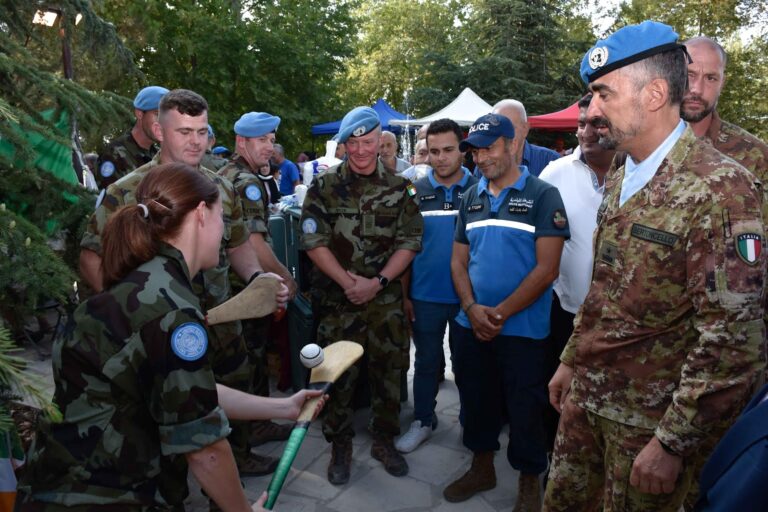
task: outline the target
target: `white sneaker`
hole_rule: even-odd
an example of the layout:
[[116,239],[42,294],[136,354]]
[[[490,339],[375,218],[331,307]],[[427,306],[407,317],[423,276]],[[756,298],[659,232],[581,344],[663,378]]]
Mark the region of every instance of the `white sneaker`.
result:
[[422,443],[428,439],[431,435],[433,430],[432,426],[422,426],[421,421],[416,419],[411,425],[408,431],[395,441],[395,448],[402,453],[409,453],[413,451]]

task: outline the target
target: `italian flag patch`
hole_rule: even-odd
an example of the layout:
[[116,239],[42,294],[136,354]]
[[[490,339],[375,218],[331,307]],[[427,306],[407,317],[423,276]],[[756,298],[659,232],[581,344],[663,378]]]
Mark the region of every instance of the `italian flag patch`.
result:
[[406,188],[408,195],[412,197],[416,195],[416,189],[414,185],[412,184],[408,184]]
[[749,265],[755,265],[757,262],[761,253],[762,245],[762,236],[754,233],[745,233],[737,235],[735,241],[736,247],[736,251],[739,257]]

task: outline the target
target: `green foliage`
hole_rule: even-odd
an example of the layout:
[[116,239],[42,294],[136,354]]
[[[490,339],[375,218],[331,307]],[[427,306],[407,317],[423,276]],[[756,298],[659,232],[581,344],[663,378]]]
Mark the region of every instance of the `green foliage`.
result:
[[210,104],[209,120],[216,131],[218,142],[232,147],[234,122],[244,113],[250,111],[268,111],[283,118],[277,137],[292,154],[309,143],[308,124],[324,121],[337,110],[334,77],[339,73],[344,58],[349,54],[350,2],[343,0],[294,0],[290,2],[211,0],[186,1],[178,0],[150,0],[143,2],[128,0],[103,0],[98,7],[100,14],[113,22],[129,47],[133,50],[147,83],[173,88],[188,88],[202,94]]

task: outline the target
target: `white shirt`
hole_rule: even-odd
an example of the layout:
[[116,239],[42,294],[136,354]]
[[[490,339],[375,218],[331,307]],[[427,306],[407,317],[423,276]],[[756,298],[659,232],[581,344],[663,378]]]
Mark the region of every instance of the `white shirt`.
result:
[[686,125],[684,121],[680,120],[678,125],[658,147],[644,160],[637,165],[630,155],[627,156],[619,201],[620,207],[636,193],[644,187],[655,175],[658,169],[669,152],[682,135],[685,129]]
[[576,315],[587,294],[591,281],[593,258],[592,237],[597,224],[597,212],[602,201],[605,185],[598,185],[596,175],[581,159],[582,152],[578,147],[572,154],[550,162],[538,177],[558,188],[564,204],[569,223],[570,239],[566,240],[561,258],[559,277],[554,284],[554,289],[557,294],[563,309]]

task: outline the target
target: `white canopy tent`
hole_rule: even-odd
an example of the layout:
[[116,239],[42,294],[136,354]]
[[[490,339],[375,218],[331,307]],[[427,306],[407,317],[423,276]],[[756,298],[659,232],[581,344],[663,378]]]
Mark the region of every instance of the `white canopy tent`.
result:
[[425,125],[433,121],[444,118],[452,119],[461,126],[471,126],[473,122],[483,115],[491,112],[492,106],[486,102],[467,86],[449,105],[439,111],[427,116],[417,119],[393,120],[389,123],[404,126],[410,126],[414,125],[419,126]]

